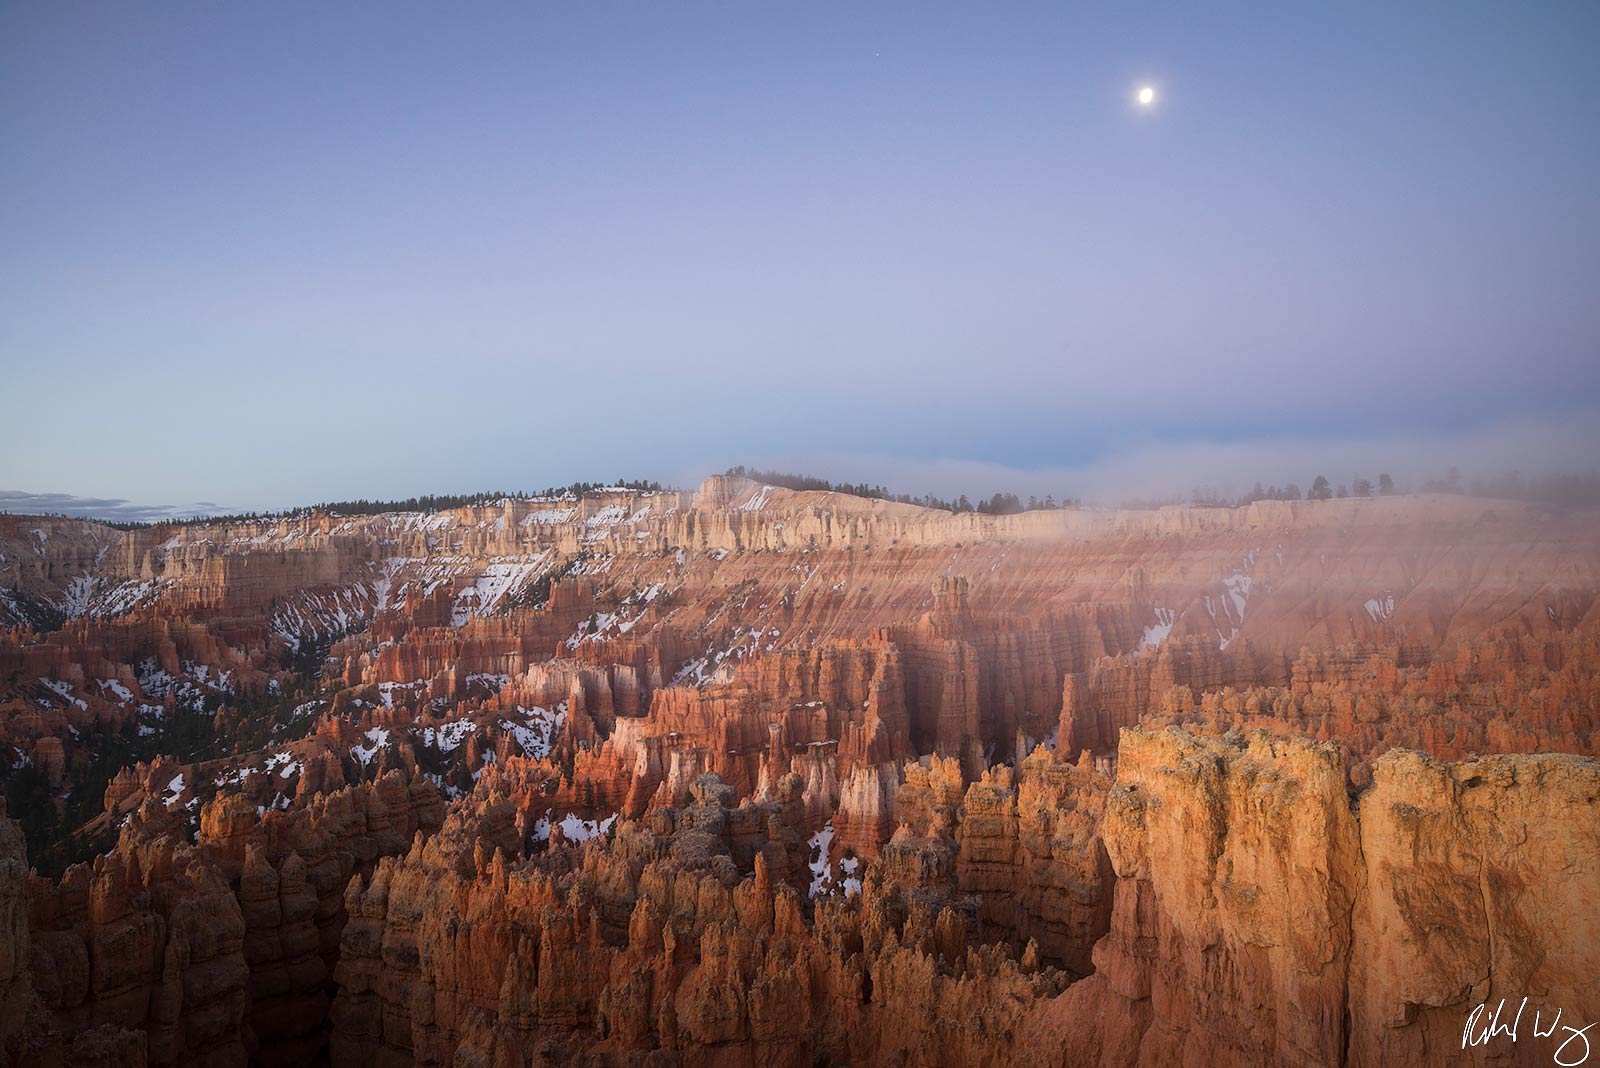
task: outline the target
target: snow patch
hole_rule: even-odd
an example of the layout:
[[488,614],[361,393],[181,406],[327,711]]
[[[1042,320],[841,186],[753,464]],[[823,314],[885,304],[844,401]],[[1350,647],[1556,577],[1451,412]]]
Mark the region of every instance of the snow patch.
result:
[[500,728],[510,734],[527,757],[537,760],[547,758],[556,737],[566,718],[565,702],[553,711],[536,706],[530,709],[518,705],[517,712],[525,718],[525,723],[518,724],[509,719],[501,719]]
[[46,677],[39,677],[38,681],[71,705],[81,710],[87,710],[86,701],[72,696],[73,688],[71,684],[64,681],[53,680]]
[[1215,599],[1209,593],[1203,597],[1203,605],[1217,631],[1220,649],[1225,651],[1237,637],[1245,619],[1246,608],[1255,582],[1249,570],[1253,567],[1257,553],[1253,548],[1247,553],[1242,566],[1222,580],[1222,594]]
[[478,725],[470,720],[464,719],[444,723],[437,727],[427,727],[418,732],[417,737],[424,746],[437,749],[441,754],[453,752],[468,737],[477,731]]
[[1383,623],[1389,621],[1393,616],[1396,605],[1395,598],[1391,591],[1386,590],[1376,596],[1364,602],[1364,608],[1371,619],[1375,622]]
[[292,753],[285,751],[269,755],[266,762],[266,771],[270,776],[275,770],[280,778],[289,779],[300,771],[303,765],[293,757]]
[[375,727],[365,732],[365,736],[370,744],[365,746],[359,744],[350,748],[351,756],[364,766],[368,766],[381,750],[387,745],[390,735],[389,730],[379,727]]
[[1146,648],[1158,646],[1169,637],[1176,620],[1175,611],[1169,608],[1156,607],[1154,611],[1156,616],[1156,624],[1145,627],[1141,641],[1140,648]]
[[601,820],[583,820],[569,813],[558,824],[565,838],[571,842],[582,842],[607,835],[615,822],[617,815],[613,814]]

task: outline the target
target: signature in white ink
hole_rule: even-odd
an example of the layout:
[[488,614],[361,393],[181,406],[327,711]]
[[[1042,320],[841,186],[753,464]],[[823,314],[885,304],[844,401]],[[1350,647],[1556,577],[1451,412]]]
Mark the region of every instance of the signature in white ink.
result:
[[[1581,1028],[1561,1023],[1563,1011],[1559,1006],[1545,1027],[1548,1009],[1536,1008],[1532,1021],[1531,1035],[1535,1039],[1560,1040],[1553,1053],[1553,1063],[1562,1068],[1573,1068],[1587,1063],[1591,1052],[1588,1032],[1595,1024],[1591,1023]],[[1491,1012],[1487,1003],[1481,1004],[1472,1011],[1463,1030],[1462,1048],[1485,1046],[1498,1039],[1516,1043],[1529,999],[1524,997],[1509,1020],[1505,1018],[1506,1000],[1502,999]]]

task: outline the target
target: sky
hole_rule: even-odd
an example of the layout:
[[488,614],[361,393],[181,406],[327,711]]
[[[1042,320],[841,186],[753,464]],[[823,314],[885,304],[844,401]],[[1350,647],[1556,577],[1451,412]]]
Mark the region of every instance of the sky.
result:
[[[1426,478],[1445,469],[1589,470],[1600,460],[1600,4],[944,4],[156,4],[0,4],[0,383],[0,508],[38,499],[131,515],[640,477],[686,484],[739,462],[884,482],[903,492],[1045,492],[1089,498],[1360,474]],[[1156,87],[1155,107],[1135,106],[1139,86]]]

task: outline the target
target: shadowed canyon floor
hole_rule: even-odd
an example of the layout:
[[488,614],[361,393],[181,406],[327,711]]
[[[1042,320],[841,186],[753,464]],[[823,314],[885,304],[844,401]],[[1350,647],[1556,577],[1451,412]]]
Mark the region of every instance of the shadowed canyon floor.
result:
[[[1246,508],[960,514],[719,477],[692,493],[615,491],[440,511],[119,529],[62,518],[0,516],[0,753],[10,817],[0,821],[0,1064],[269,1066],[792,1065],[1324,1066],[1549,1064],[1567,1030],[1534,1035],[1536,1007],[1578,1029],[1600,1018],[1600,516],[1451,495],[1258,503]],[[1462,1047],[1472,1010],[1527,999],[1521,1035]]]

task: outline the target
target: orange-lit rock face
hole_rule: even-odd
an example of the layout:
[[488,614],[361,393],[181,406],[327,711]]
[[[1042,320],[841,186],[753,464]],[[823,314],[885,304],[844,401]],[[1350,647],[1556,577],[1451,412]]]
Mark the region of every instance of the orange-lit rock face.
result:
[[[1600,996],[1593,979],[1600,967],[1595,899],[1600,892],[1600,781],[1594,761],[1565,756],[1493,756],[1446,765],[1412,752],[1394,751],[1375,762],[1372,787],[1360,799],[1361,844],[1367,877],[1354,914],[1349,996],[1353,1021],[1349,1063],[1360,1066],[1428,1061],[1437,1049],[1459,1049],[1463,1015],[1479,1004],[1530,997],[1529,1013],[1544,1009],[1543,1031],[1558,1008],[1579,1029],[1600,1016]],[[1557,1030],[1552,1040],[1531,1039],[1517,1054],[1531,1060],[1554,1060],[1555,1048],[1572,1036]],[[1563,1060],[1575,1059],[1582,1040],[1567,1047]]]
[[1335,748],[1299,742],[1274,743],[1261,737],[1246,747],[1174,733],[1128,733],[1120,745],[1117,782],[1110,793],[1101,834],[1117,879],[1110,931],[1094,949],[1095,974],[1070,994],[1087,1016],[1104,1010],[1100,1057],[1083,1063],[1149,1065],[1194,1062],[1226,1065],[1268,1063],[1339,1064],[1344,1042],[1343,1003],[1351,938],[1349,919],[1360,880],[1358,824],[1346,800],[1344,771]]
[[[1370,499],[1229,509],[964,515],[717,478],[693,494],[614,493],[422,514],[335,516],[124,531],[68,520],[0,516],[0,759],[15,823],[0,823],[0,1052],[13,1063],[341,1065],[599,1063],[1212,1064],[1445,1064],[1474,1004],[1535,993],[1587,1022],[1596,1016],[1595,757],[1600,746],[1600,518],[1455,497]],[[26,879],[23,845],[50,874]]]
[[[629,824],[610,843],[595,843],[527,862],[509,858],[487,829],[497,821],[491,807],[463,814],[427,845],[379,866],[368,886],[352,886],[335,1018],[334,1059],[340,1064],[447,1063],[536,1049],[555,1062],[592,1053],[667,1050],[691,1060],[727,1055],[773,1063],[868,1062],[909,1054],[914,1063],[1009,1063],[1011,1048],[992,1046],[993,1034],[1016,1028],[1032,1003],[1064,988],[1063,974],[968,946],[968,922],[950,908],[934,913],[873,876],[859,897],[815,906],[772,874],[784,863],[788,840],[769,831],[788,824],[781,801],[762,814],[768,829],[746,839],[752,809],[732,805],[731,791],[708,777],[695,785],[688,806],[659,812],[651,829]],[[960,1007],[965,1030],[949,1033],[939,1019]]]
[[[1567,755],[1500,756],[1448,765],[1399,749],[1377,760],[1372,786],[1351,806],[1339,751],[1330,745],[1256,734],[1249,741],[1219,742],[1173,731],[1125,734],[1102,833],[1117,879],[1111,929],[1095,950],[1096,974],[1072,988],[1057,1010],[1060,1018],[1098,1022],[1069,1064],[1113,1065],[1294,1063],[1320,1065],[1455,1064],[1467,1018],[1484,1000],[1540,1000],[1586,1022],[1600,1013],[1600,997],[1588,978],[1599,964],[1592,935],[1600,883],[1600,764]],[[1514,1064],[1548,1060],[1556,1044],[1529,1040]]]

